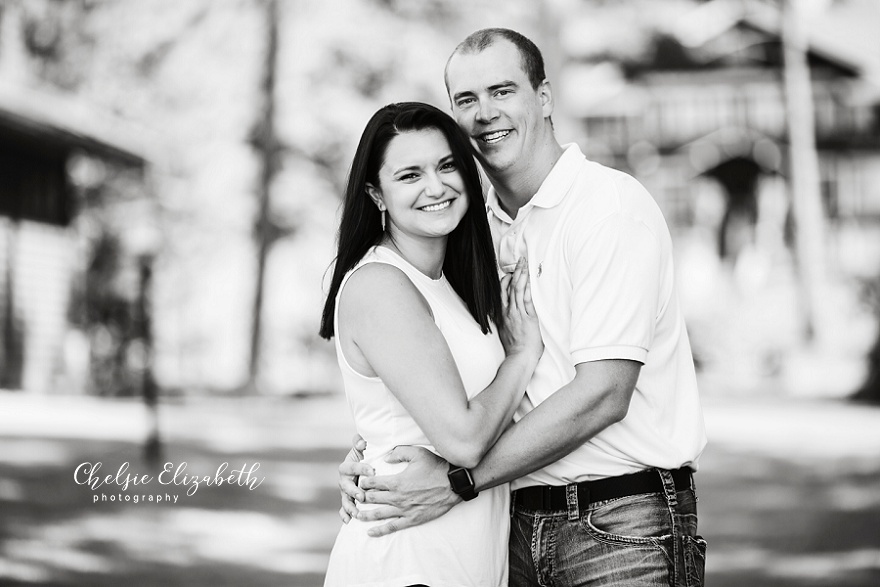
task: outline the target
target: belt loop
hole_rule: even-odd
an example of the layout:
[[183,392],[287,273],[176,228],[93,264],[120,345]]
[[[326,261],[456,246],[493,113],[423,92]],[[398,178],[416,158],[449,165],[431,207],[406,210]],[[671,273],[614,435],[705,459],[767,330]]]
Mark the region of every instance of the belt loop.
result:
[[683,584],[679,577],[683,570],[679,568],[679,560],[681,547],[679,543],[680,539],[680,534],[678,520],[676,513],[678,504],[677,497],[677,493],[673,476],[671,470],[661,469],[657,469],[661,479],[668,509],[670,526],[672,534],[672,559],[676,561],[672,568],[673,575],[671,584],[678,585]]
[[[566,498],[568,514],[568,521],[577,521],[580,516],[580,510],[578,500],[578,485],[575,483],[571,483],[566,486]],[[588,504],[584,504],[585,507]]]
[[657,469],[661,479],[665,496],[668,504],[670,508],[674,508],[678,505],[677,498],[677,493],[674,480],[671,471],[664,469]]

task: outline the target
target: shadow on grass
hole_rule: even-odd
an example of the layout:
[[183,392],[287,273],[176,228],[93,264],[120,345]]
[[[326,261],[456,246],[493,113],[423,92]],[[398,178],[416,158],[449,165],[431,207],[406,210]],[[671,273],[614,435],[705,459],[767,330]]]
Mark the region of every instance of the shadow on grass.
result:
[[[185,494],[193,485],[160,485],[156,480],[161,469],[150,468],[142,458],[142,447],[131,443],[75,439],[15,438],[0,437],[0,528],[0,585],[56,586],[65,585],[111,586],[126,585],[230,585],[320,585],[331,540],[339,523],[334,514],[339,505],[336,493],[323,487],[336,479],[330,464],[340,460],[339,450],[328,449],[255,451],[217,454],[196,443],[178,443],[164,447],[163,462],[186,463],[185,476],[213,477],[221,463],[230,463],[224,475],[260,463],[251,479],[264,481],[252,489],[240,484],[208,485],[201,483],[192,495]],[[127,474],[152,476],[149,483],[123,488],[113,482],[94,489],[74,482],[74,471],[80,463],[102,461],[97,477],[115,476],[122,463],[129,463]],[[280,477],[301,490],[301,500],[278,491]],[[324,464],[326,484],[314,483],[308,473]],[[161,495],[162,503],[149,500]],[[327,528],[315,533],[315,525]]]
[[811,469],[778,459],[721,451],[711,447],[703,458],[711,464],[711,470],[697,475],[698,483],[701,530],[709,542],[707,561],[707,583],[717,587],[776,587],[815,586],[866,587],[880,584],[880,464],[868,472],[842,463],[832,469]]
[[[74,470],[80,463],[102,461],[101,475],[115,474],[122,463],[129,463],[129,473],[157,476],[161,470],[143,460],[141,446],[133,442],[0,436],[0,585],[54,586],[318,586],[339,524],[335,468],[346,452],[337,447],[345,426],[334,425],[344,404],[309,402],[274,408],[242,419],[234,407],[180,407],[175,421],[178,431],[197,421],[205,429],[164,445],[161,462],[187,463],[186,475],[213,476],[221,463],[228,463],[227,473],[260,462],[256,476],[265,480],[253,490],[241,485],[199,486],[194,495],[186,496],[187,486],[159,485],[156,481],[124,492],[116,486],[95,489],[74,483]],[[805,460],[754,454],[754,443],[709,444],[697,476],[701,533],[708,539],[707,584],[714,587],[880,586],[880,463],[827,459],[818,467]],[[178,503],[92,501],[100,494],[178,495]],[[256,423],[243,424],[241,451],[227,428],[242,420]],[[815,407],[816,422],[823,421],[825,406]],[[250,434],[248,426],[270,431],[262,436]],[[877,420],[869,419],[858,425],[873,426]],[[854,419],[841,420],[851,429]]]

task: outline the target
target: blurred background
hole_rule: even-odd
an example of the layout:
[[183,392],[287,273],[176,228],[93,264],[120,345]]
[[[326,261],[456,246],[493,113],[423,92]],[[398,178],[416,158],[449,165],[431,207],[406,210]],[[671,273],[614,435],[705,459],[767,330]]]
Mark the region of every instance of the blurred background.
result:
[[[512,27],[533,39],[543,51],[556,98],[555,125],[561,142],[577,142],[588,157],[631,173],[646,185],[665,213],[675,241],[677,273],[700,379],[710,442],[699,473],[701,531],[709,542],[707,572],[709,585],[880,585],[880,18],[876,0],[216,0],[1,0],[0,20],[0,585],[319,585],[339,522],[335,470],[354,432],[339,381],[333,346],[317,336],[346,173],[361,131],[374,110],[392,101],[418,100],[449,108],[441,76],[447,56],[468,33],[487,26]],[[260,486],[161,486],[91,488],[73,476],[78,464],[102,462],[101,475],[114,475],[125,462],[131,474],[158,476],[166,462],[187,464],[187,474],[211,477],[224,462],[233,470],[259,463]],[[179,495],[178,502],[122,501],[135,495]],[[102,493],[120,495],[119,501],[92,501]]]

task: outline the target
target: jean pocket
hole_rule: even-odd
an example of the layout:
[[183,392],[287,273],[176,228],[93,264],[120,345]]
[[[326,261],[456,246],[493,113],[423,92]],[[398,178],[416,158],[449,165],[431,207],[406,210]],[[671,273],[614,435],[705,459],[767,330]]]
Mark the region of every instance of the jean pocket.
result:
[[661,494],[643,494],[607,501],[584,513],[581,518],[581,527],[596,539],[605,542],[632,545],[645,545],[658,546],[671,537],[672,531],[669,520],[669,513]]
[[684,535],[682,538],[682,552],[684,559],[684,580],[683,587],[703,587],[704,583],[705,565],[705,560],[707,544],[705,540],[700,536],[692,536]]

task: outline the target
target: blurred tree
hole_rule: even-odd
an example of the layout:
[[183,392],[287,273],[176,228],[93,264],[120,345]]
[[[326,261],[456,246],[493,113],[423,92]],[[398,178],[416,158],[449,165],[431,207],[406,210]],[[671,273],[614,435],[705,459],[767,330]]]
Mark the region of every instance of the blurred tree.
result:
[[825,266],[824,223],[815,132],[815,116],[809,67],[807,57],[809,43],[805,27],[804,0],[781,0],[783,27],[785,100],[789,143],[790,185],[795,223],[795,247],[804,311],[805,330],[808,341],[820,334],[823,323],[821,303]]
[[286,231],[271,219],[271,196],[274,179],[278,171],[283,148],[276,131],[276,83],[278,52],[279,14],[277,0],[261,0],[265,12],[266,44],[264,50],[259,104],[260,112],[250,136],[250,143],[256,149],[260,163],[257,216],[254,228],[257,252],[257,266],[251,328],[249,368],[249,377],[245,390],[252,393],[259,391],[259,376],[260,372],[264,311],[264,294],[266,278],[266,263],[272,245],[283,236],[289,235],[292,231]]
[[122,247],[119,239],[108,226],[102,226],[87,241],[88,258],[85,271],[81,279],[75,280],[69,304],[68,319],[72,326],[86,333],[90,343],[90,368],[91,390],[99,396],[129,396],[137,394],[142,388],[127,365],[127,350],[137,338],[134,299],[119,287],[119,276],[122,269]]
[[25,324],[16,310],[15,297],[15,265],[17,237],[19,229],[19,219],[12,218],[6,230],[7,234],[7,241],[5,249],[4,288],[2,299],[3,303],[2,330],[2,345],[0,345],[0,389],[20,389],[22,385],[25,353]]
[[145,441],[144,452],[145,460],[154,467],[158,467],[162,456],[162,449],[159,426],[158,409],[159,390],[154,377],[152,366],[153,362],[152,307],[152,295],[153,259],[151,254],[145,254],[138,259],[138,291],[136,315],[138,333],[142,348],[142,354],[140,367],[142,396],[148,411],[149,420],[147,437]]
[[[856,401],[876,404],[880,404],[880,328],[878,328],[876,340],[867,357],[868,369],[867,376],[862,386],[852,397]],[[868,305],[872,308],[877,323],[880,324],[880,276],[863,284],[863,297]]]

